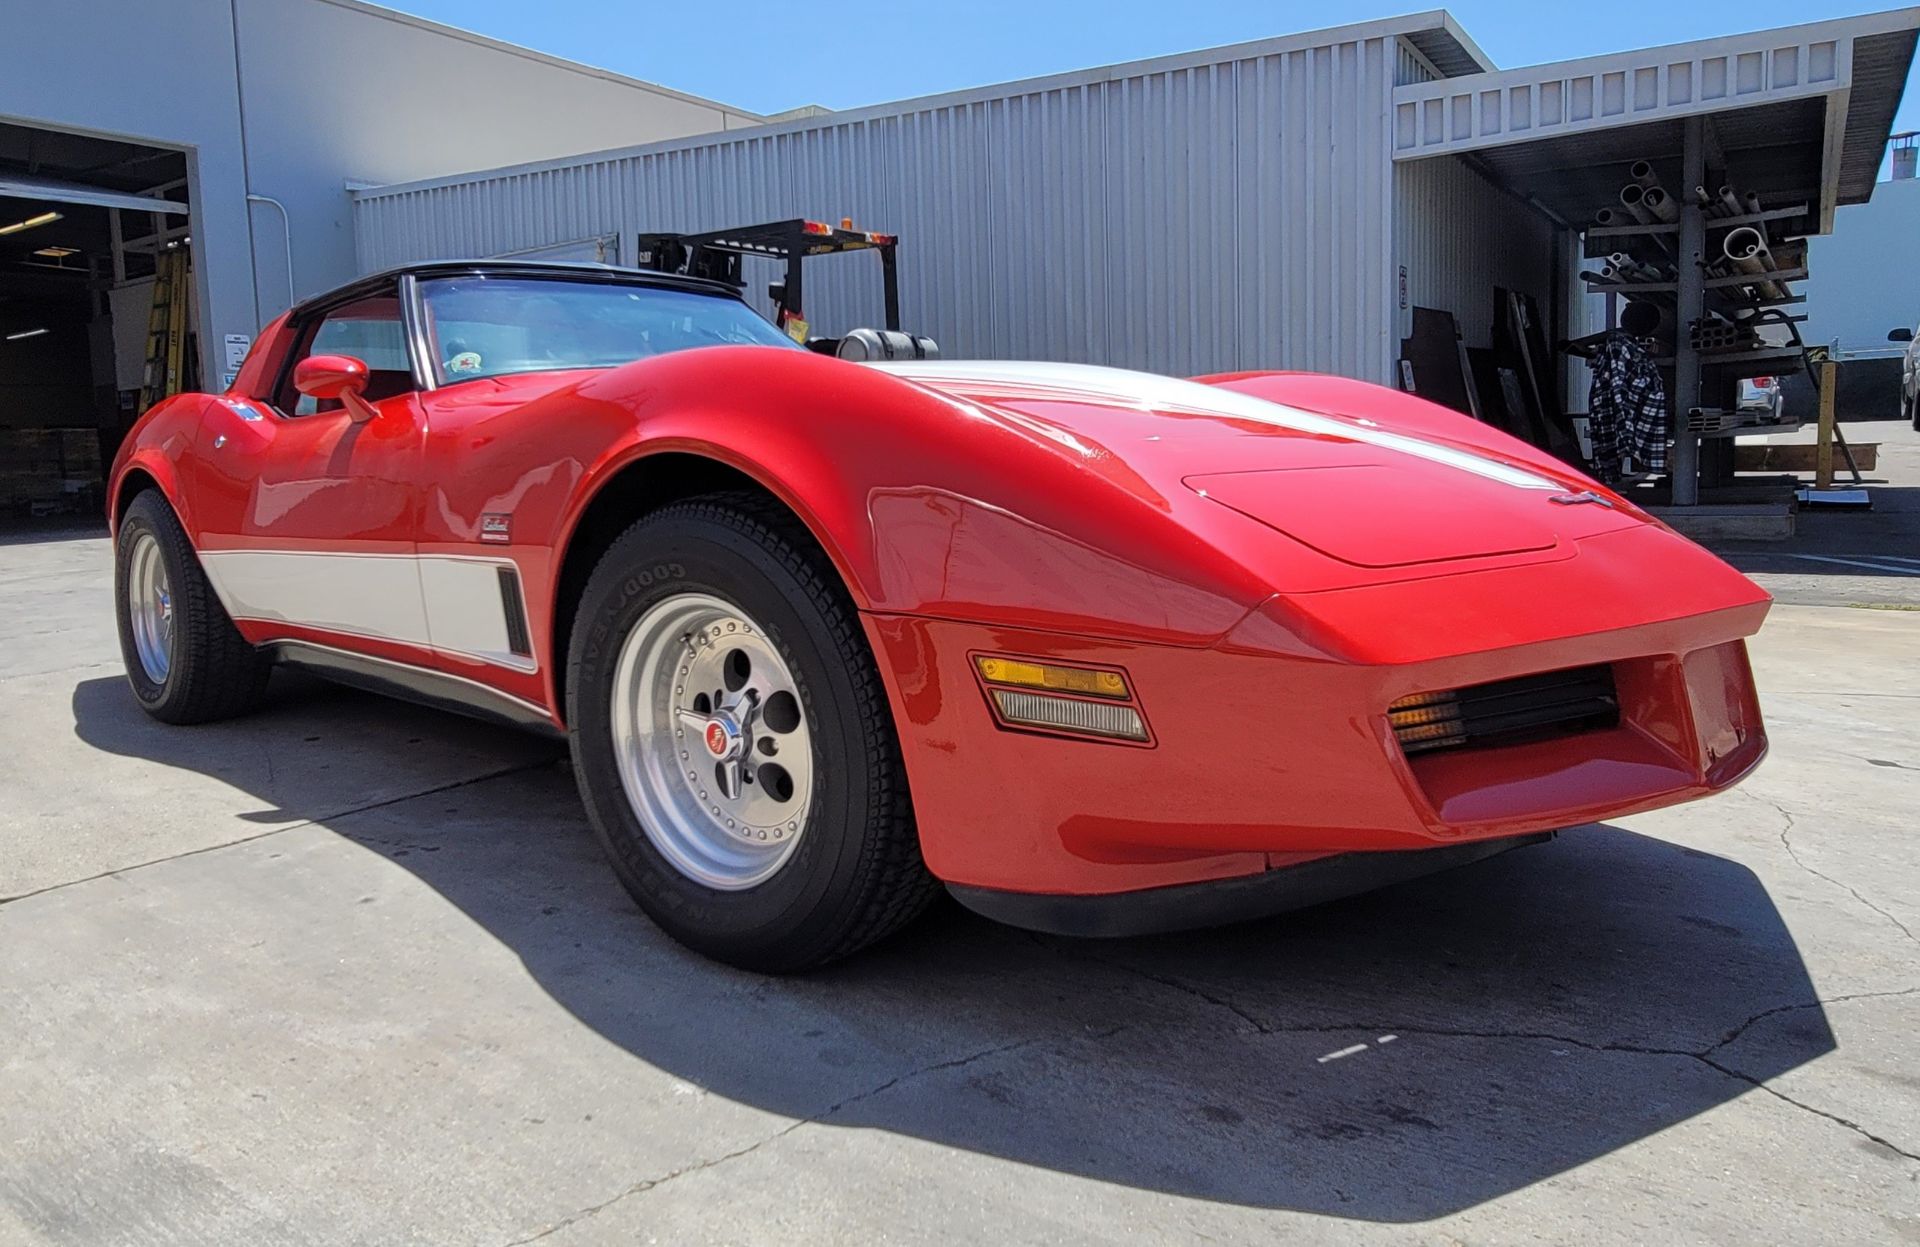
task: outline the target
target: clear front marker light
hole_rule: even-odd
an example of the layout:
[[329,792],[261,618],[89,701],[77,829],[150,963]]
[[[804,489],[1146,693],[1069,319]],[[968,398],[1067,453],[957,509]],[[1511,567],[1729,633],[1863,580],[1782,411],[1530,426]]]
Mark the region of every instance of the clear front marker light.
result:
[[992,694],[1004,721],[1014,725],[1036,727],[1105,738],[1143,742],[1149,739],[1144,723],[1133,707],[1006,689],[993,689]]

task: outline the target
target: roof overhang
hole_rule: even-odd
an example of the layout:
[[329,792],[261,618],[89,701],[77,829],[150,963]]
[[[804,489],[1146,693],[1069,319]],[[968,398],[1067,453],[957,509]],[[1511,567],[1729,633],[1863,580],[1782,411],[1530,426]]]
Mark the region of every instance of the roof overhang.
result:
[[1402,18],[1405,25],[1400,36],[1425,58],[1432,67],[1445,78],[1496,71],[1496,67],[1447,10],[1436,10]]
[[1915,52],[1920,7],[1855,17],[1399,87],[1394,92],[1394,157],[1398,162],[1447,155],[1471,157],[1497,179],[1558,215],[1574,219],[1610,200],[1625,166],[1638,159],[1677,161],[1685,118],[1708,115],[1721,166],[1742,186],[1768,198],[1803,195],[1821,232],[1831,230],[1834,208],[1869,198]]

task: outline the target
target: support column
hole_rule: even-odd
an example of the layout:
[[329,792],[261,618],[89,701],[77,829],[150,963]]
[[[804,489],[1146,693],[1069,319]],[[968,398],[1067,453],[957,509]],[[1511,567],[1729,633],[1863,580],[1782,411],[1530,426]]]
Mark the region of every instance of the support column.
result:
[[1705,225],[1701,206],[1695,200],[1692,189],[1706,184],[1705,159],[1706,153],[1705,118],[1696,114],[1685,119],[1682,170],[1678,240],[1674,385],[1671,397],[1675,436],[1669,464],[1672,483],[1672,503],[1683,506],[1699,504],[1700,437],[1686,431],[1687,411],[1700,403],[1700,361],[1690,342],[1689,325],[1703,313]]

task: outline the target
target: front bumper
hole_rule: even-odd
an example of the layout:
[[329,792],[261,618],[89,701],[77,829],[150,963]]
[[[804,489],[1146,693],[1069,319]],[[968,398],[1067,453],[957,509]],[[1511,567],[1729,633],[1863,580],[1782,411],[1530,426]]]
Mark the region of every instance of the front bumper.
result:
[[[1419,850],[1514,837],[1683,802],[1728,787],[1758,764],[1767,747],[1743,640],[1764,618],[1767,599],[1736,573],[1659,599],[1602,596],[1572,605],[1542,578],[1583,559],[1554,564],[1272,602],[1209,648],[1149,646],[908,616],[867,615],[866,626],[890,689],[927,865],[947,884],[999,892],[1098,895],[1255,875],[1339,853]],[[1612,665],[1622,713],[1618,727],[1486,749],[1403,755],[1386,719],[1386,707],[1406,695],[1595,663]],[[968,656],[982,651],[1124,670],[1154,738],[1151,747],[1107,744],[1004,730],[994,723]],[[1676,606],[1707,609],[1653,619]]]

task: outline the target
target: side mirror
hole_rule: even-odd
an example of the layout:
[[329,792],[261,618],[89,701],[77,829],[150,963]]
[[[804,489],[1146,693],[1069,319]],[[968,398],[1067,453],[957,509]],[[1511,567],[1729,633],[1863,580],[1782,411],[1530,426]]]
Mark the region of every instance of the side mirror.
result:
[[377,413],[362,397],[370,379],[367,365],[361,359],[340,355],[313,355],[299,362],[294,371],[294,386],[300,393],[321,400],[338,400],[355,423],[365,422]]
[[1902,327],[1890,331],[1887,337],[1888,342],[1895,342],[1904,343],[1913,341],[1914,331],[1910,328]]

